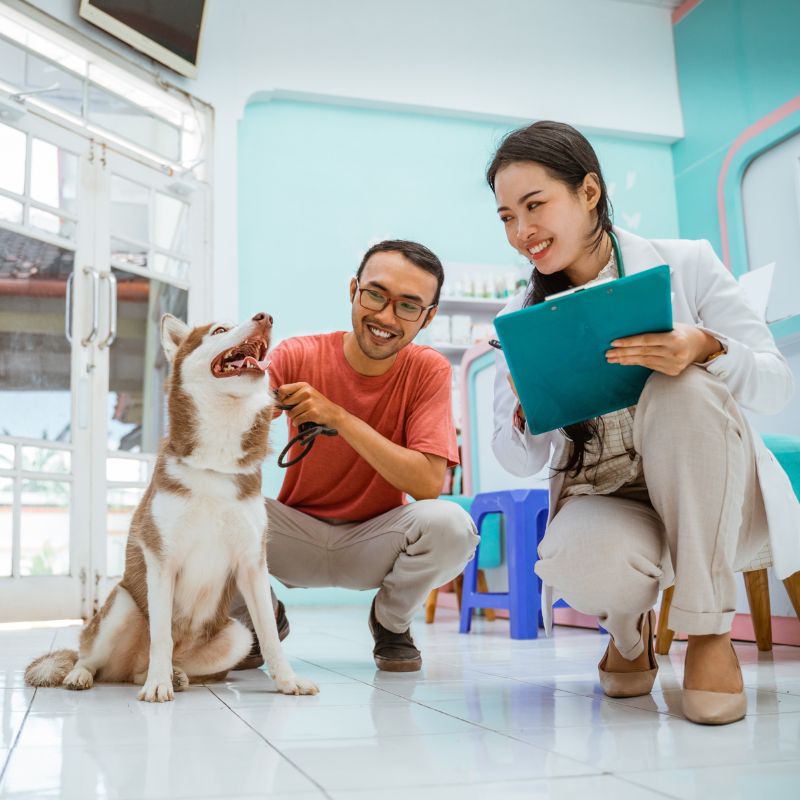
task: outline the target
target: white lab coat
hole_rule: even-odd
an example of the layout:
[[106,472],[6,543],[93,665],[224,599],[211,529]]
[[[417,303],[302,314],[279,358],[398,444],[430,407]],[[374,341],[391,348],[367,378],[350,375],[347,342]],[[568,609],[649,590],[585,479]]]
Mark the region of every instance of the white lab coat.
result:
[[[768,328],[745,302],[737,282],[717,257],[707,240],[648,240],[616,228],[626,276],[663,264],[670,266],[673,321],[695,325],[711,333],[728,351],[704,367],[728,386],[734,399],[743,407],[759,413],[777,413],[787,404],[793,390],[793,377]],[[501,350],[496,352],[493,450],[500,464],[513,475],[522,476],[537,474],[547,463],[561,464],[569,443],[559,431],[536,435],[515,429],[513,418],[517,401],[507,382],[508,367]],[[782,580],[800,569],[800,507],[787,476],[758,434],[753,433],[758,477],[765,505],[774,570]],[[549,484],[551,520],[563,485],[563,473],[554,473]],[[526,292],[522,291],[512,298],[500,314],[521,309]],[[542,609],[548,631],[550,626],[550,593],[545,590]]]

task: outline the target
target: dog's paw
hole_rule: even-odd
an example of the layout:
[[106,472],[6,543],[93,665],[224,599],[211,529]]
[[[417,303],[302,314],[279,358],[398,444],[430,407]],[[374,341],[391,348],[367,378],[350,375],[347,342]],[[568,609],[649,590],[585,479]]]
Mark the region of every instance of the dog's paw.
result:
[[80,666],[76,666],[67,674],[62,683],[63,687],[72,690],[83,690],[92,688],[93,684],[93,676],[91,672],[84,667]]
[[174,700],[174,694],[171,676],[168,680],[158,679],[147,679],[142,688],[138,694],[138,699],[147,702],[156,702],[160,703]]
[[274,677],[275,684],[281,693],[289,695],[314,695],[318,694],[319,690],[315,683],[309,680],[292,674],[292,675],[284,677]]
[[172,685],[175,692],[183,692],[189,685],[189,679],[185,671],[178,667],[173,667],[172,678]]

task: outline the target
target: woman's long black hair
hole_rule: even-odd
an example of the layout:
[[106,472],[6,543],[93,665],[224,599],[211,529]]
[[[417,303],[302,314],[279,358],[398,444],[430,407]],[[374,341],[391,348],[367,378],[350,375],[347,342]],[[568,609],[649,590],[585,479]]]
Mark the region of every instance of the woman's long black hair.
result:
[[[520,162],[532,162],[544,167],[551,176],[567,185],[575,194],[579,191],[587,174],[594,173],[600,187],[600,198],[595,208],[596,214],[595,225],[589,236],[588,247],[593,253],[601,246],[605,234],[612,232],[611,206],[597,155],[586,138],[570,125],[552,121],[538,121],[527,127],[512,131],[501,142],[486,172],[487,182],[494,192],[496,175],[503,167]],[[572,443],[567,462],[557,471],[579,473],[584,465],[588,444],[596,439],[598,459],[602,451],[601,420],[593,419],[567,426],[562,430]],[[540,273],[534,265],[524,306],[542,303],[547,296],[570,288],[569,280],[563,270],[547,275]]]

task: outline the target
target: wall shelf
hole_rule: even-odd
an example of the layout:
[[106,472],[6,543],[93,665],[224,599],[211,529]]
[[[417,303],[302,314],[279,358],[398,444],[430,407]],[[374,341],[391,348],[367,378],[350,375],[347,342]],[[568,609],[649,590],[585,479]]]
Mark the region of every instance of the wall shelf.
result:
[[466,297],[444,296],[440,298],[439,306],[442,311],[459,311],[479,310],[485,312],[494,311],[498,312],[503,309],[510,299],[510,297],[502,298],[487,298],[464,296]]
[[460,355],[467,351],[474,344],[457,344],[441,342],[431,342],[430,346],[445,355]]

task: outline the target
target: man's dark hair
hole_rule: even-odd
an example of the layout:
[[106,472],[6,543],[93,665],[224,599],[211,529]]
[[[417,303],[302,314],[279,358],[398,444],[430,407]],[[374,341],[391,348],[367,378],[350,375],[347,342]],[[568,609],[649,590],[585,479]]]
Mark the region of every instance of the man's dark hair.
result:
[[[574,194],[579,190],[587,174],[594,173],[600,187],[600,198],[595,208],[596,215],[595,224],[588,243],[591,250],[595,251],[600,247],[604,236],[612,231],[611,207],[606,186],[597,156],[589,141],[578,131],[568,124],[543,120],[510,132],[500,143],[486,171],[486,180],[494,192],[496,175],[502,168],[515,163],[528,162],[540,165],[555,179],[567,185]],[[563,431],[572,444],[567,461],[558,471],[571,472],[576,476],[583,468],[588,449],[593,446],[597,454],[597,464],[602,454],[602,420],[594,419],[566,426]],[[524,306],[534,305],[543,302],[546,296],[557,293],[569,288],[569,281],[563,270],[547,275],[540,273],[534,265]]]
[[437,288],[433,301],[433,305],[438,305],[441,289],[444,279],[444,272],[441,262],[433,252],[421,244],[405,240],[385,240],[371,247],[365,254],[356,273],[356,279],[360,278],[366,264],[370,257],[377,253],[386,252],[398,252],[419,268],[435,276],[437,280]]

